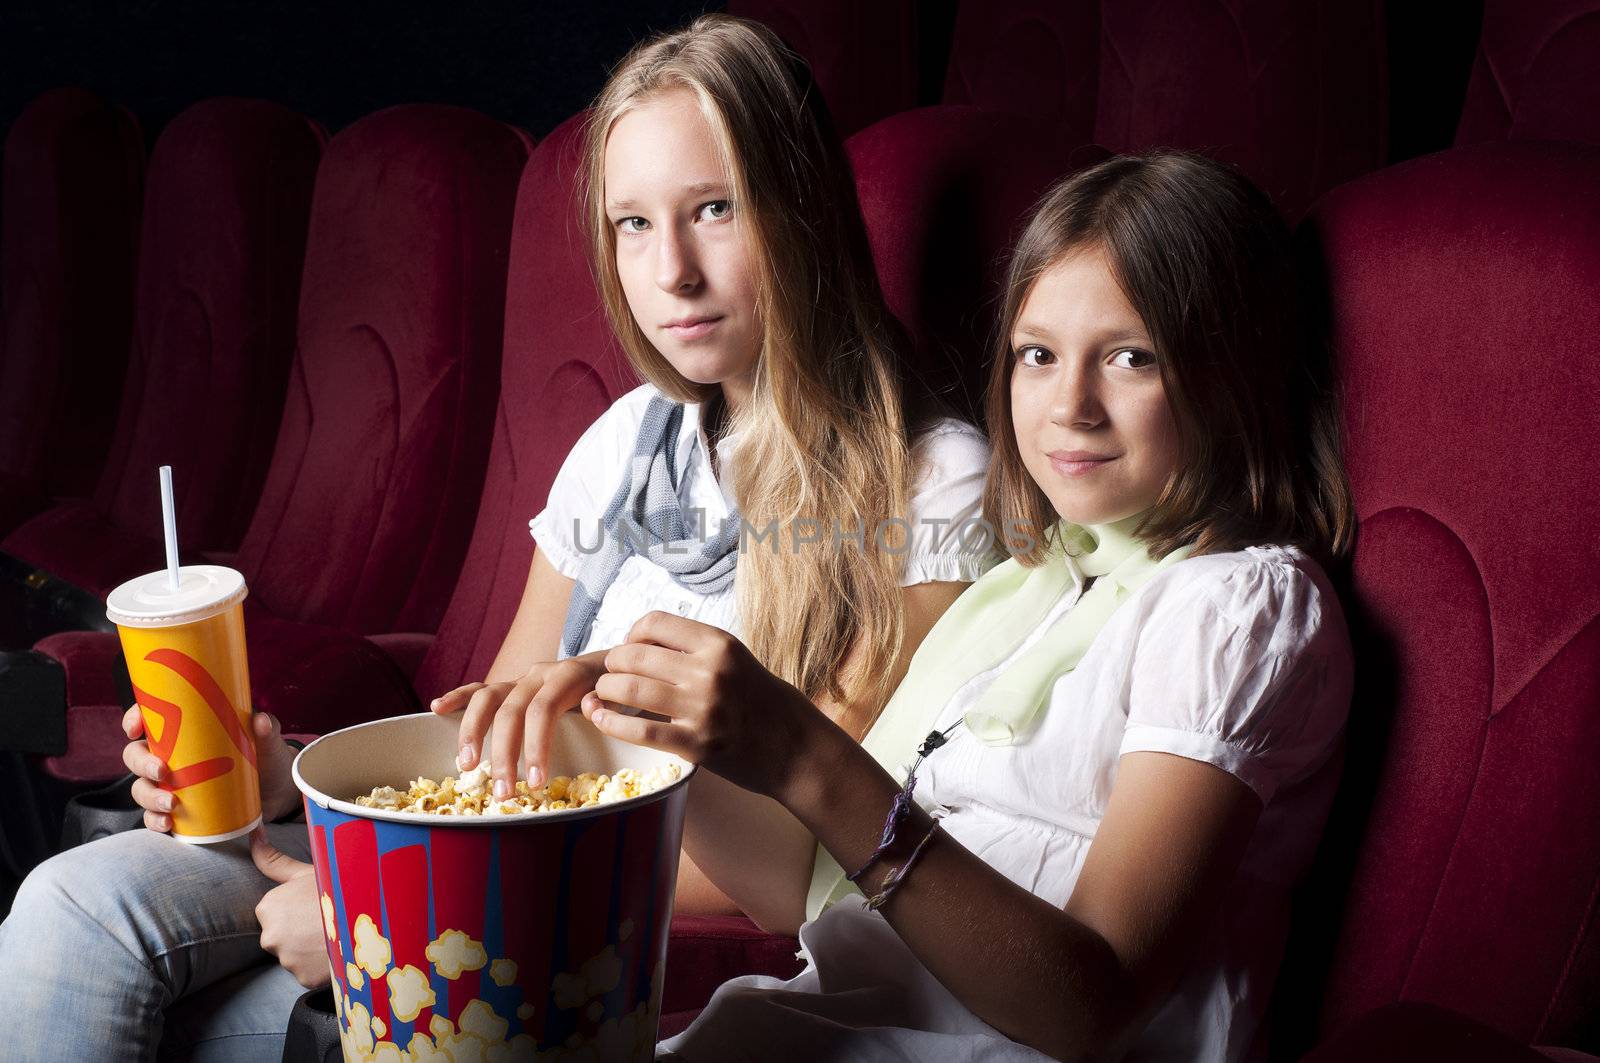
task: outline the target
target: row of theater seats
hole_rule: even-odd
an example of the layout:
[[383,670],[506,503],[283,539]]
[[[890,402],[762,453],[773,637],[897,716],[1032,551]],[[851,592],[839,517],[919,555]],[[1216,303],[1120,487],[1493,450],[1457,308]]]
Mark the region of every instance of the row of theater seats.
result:
[[[571,441],[632,380],[608,337],[571,216],[577,118],[533,148],[518,131],[458,108],[402,107],[375,114],[332,138],[281,108],[245,101],[208,101],[173,122],[158,143],[148,173],[128,384],[80,378],[52,385],[121,395],[113,454],[92,502],[52,503],[3,533],[0,549],[95,593],[159,563],[152,470],[159,460],[178,466],[187,545],[241,568],[253,585],[248,626],[257,704],[307,733],[401,710],[486,670],[517,603],[533,546],[525,531]],[[1361,668],[1344,785],[1292,942],[1274,1012],[1286,1054],[1367,1015],[1322,1057],[1354,1038],[1416,1038],[1417,1053],[1465,1058],[1490,1035],[1459,1016],[1474,1016],[1515,1041],[1598,1047],[1600,842],[1593,764],[1600,749],[1600,589],[1593,578],[1600,350],[1591,327],[1600,290],[1600,148],[1504,143],[1460,149],[1401,165],[1336,189],[1299,229],[1309,268],[1324,270],[1347,407],[1348,460],[1362,526],[1349,597]],[[953,106],[899,114],[856,135],[849,146],[884,288],[915,339],[917,369],[969,384],[995,265],[1026,206],[1049,179],[1099,153],[1041,139],[1029,120]],[[71,197],[80,135],[110,148],[94,180],[137,188],[137,167],[104,167],[131,139],[112,108],[71,92],[46,101],[61,122],[32,150],[6,153],[4,380],[32,381],[37,404],[50,368],[28,367],[22,342],[63,343],[52,323],[99,328],[90,299],[12,263],[39,247],[13,240],[14,165],[43,158],[60,171],[54,194]],[[35,653],[63,669],[66,750],[29,763],[70,788],[120,774],[115,636],[67,631],[39,641]],[[723,976],[791,964],[793,945],[738,923],[697,920],[675,932],[666,1007],[681,1024]],[[104,218],[29,202],[31,223]],[[1443,1004],[1452,1012],[1373,1011],[1397,1001]],[[58,438],[104,423],[54,422]],[[83,315],[58,314],[64,291]]]
[[[1160,144],[1204,147],[1240,165],[1294,217],[1331,186],[1377,167],[1385,159],[1390,63],[1435,68],[1442,60],[1433,44],[1422,55],[1390,54],[1390,21],[1419,17],[1413,9],[1374,0],[1311,0],[1290,4],[1256,4],[1233,0],[1010,0],[1003,4],[959,0],[946,50],[941,10],[907,0],[862,5],[840,0],[730,0],[729,10],[771,24],[806,57],[842,131],[853,132],[928,99],[1027,113],[1040,137],[1097,143],[1119,152]],[[1600,0],[1484,0],[1469,82],[1460,115],[1438,116],[1456,127],[1456,145],[1503,139],[1600,139],[1600,101],[1592,75],[1600,45]],[[1440,5],[1426,15],[1439,32],[1426,40],[1470,40],[1463,18],[1475,18],[1474,5]],[[925,86],[931,75],[942,88],[931,96]]]

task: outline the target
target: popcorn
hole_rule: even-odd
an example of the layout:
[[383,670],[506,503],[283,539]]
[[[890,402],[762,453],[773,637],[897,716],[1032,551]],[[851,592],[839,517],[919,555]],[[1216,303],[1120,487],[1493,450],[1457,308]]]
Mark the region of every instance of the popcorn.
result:
[[360,967],[353,963],[346,963],[346,979],[351,989],[360,990],[365,985],[365,977]]
[[525,1023],[533,1017],[536,1011],[534,1004],[525,1002],[518,1006],[516,1013],[518,1019]]
[[409,1044],[408,1049],[412,1063],[454,1063],[454,1059],[447,1050],[436,1048],[433,1040],[426,1034],[419,1032],[414,1034]]
[[363,1056],[371,1054],[375,1044],[371,1024],[371,1017],[366,1007],[358,1001],[348,1002],[345,1010],[349,1023],[347,1036],[350,1040],[346,1043]]
[[[673,763],[642,770],[622,768],[613,775],[584,773],[572,778],[558,775],[541,788],[529,788],[525,781],[517,781],[512,796],[502,800],[492,798],[489,766],[482,764],[457,776],[438,781],[426,778],[415,778],[404,792],[385,785],[353,800],[360,806],[390,811],[461,816],[501,816],[582,808],[634,798],[665,788],[681,778],[681,769]],[[324,903],[331,937],[331,902]]]
[[403,1022],[413,1022],[422,1008],[434,1006],[436,997],[427,974],[412,964],[391,970],[387,977],[392,1011],[396,1018]]
[[336,915],[332,898],[324,892],[321,896],[321,905],[326,939],[337,946],[338,936]]
[[503,958],[494,960],[490,967],[490,976],[496,985],[503,987],[510,986],[516,981],[517,965],[515,961]]
[[603,951],[587,960],[577,973],[558,973],[551,984],[557,1006],[564,1009],[577,1008],[592,998],[610,992],[619,984],[621,975],[621,959],[617,956],[614,946],[607,945]]
[[371,1025],[375,1038],[380,1039],[386,1036],[387,1030],[387,1026],[383,1019],[374,1015],[371,1020]]
[[478,1037],[490,1044],[498,1044],[504,1041],[509,1027],[508,1022],[497,1015],[489,1004],[480,999],[474,999],[468,1003],[461,1013],[460,1026],[462,1033]]
[[355,963],[375,977],[381,977],[390,965],[392,954],[388,940],[381,934],[371,916],[364,913],[357,917],[353,928]]
[[431,1017],[429,1025],[429,1031],[433,1038],[441,1041],[455,1034],[455,1026],[447,1017],[437,1014]]
[[440,975],[451,980],[458,979],[464,971],[481,969],[489,960],[482,944],[460,930],[447,929],[425,949],[425,954]]
[[374,1053],[368,1058],[373,1063],[410,1063],[409,1059],[393,1042],[382,1042],[377,1044]]

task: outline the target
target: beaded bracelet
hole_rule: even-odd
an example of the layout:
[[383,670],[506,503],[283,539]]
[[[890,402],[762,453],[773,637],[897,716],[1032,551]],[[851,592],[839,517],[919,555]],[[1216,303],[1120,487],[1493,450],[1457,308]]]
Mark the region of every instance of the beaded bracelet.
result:
[[875,911],[883,906],[908,875],[928,844],[939,830],[944,810],[939,808],[933,815],[933,821],[928,831],[913,850],[906,862],[893,870],[885,879],[879,892],[869,899],[866,906],[869,911]]

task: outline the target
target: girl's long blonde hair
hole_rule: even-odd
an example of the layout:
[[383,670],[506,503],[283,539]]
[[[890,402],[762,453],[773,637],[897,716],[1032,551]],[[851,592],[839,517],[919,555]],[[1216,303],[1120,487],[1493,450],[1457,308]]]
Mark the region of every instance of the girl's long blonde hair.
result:
[[[591,111],[586,144],[586,220],[602,300],[624,349],[638,372],[668,396],[682,401],[707,402],[720,389],[687,381],[650,343],[631,315],[615,264],[615,233],[605,211],[604,152],[611,128],[624,113],[666,90],[692,91],[720,146],[736,219],[757,273],[757,314],[762,334],[752,398],[730,427],[741,434],[733,486],[742,517],[759,532],[776,521],[779,538],[742,544],[736,586],[745,643],[769,669],[814,699],[828,696],[848,709],[839,722],[859,738],[885,704],[905,633],[900,581],[905,537],[897,525],[878,542],[880,521],[905,517],[912,469],[895,329],[877,281],[847,159],[801,62],[771,31],[751,21],[707,14],[683,29],[638,44],[613,72]],[[799,521],[819,521],[822,541],[798,546],[795,533],[819,528]],[[861,527],[864,543],[835,533],[835,524],[848,534]]]

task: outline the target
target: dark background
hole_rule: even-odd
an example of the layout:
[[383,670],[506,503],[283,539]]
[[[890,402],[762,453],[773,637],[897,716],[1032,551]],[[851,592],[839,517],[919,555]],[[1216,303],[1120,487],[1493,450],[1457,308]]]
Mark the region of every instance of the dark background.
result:
[[[718,0],[622,0],[611,2],[477,0],[458,5],[387,0],[209,0],[139,0],[120,3],[26,0],[0,3],[0,137],[25,105],[43,90],[79,84],[135,112],[150,143],[169,119],[191,103],[216,95],[238,95],[273,99],[337,131],[365,114],[399,102],[442,102],[468,106],[541,135],[586,105],[602,85],[607,72],[632,44],[653,31],[678,27],[700,12],[724,7]],[[1482,12],[1482,0],[1455,0],[1440,6],[1420,0],[1389,0],[1387,14],[1390,61],[1390,161],[1449,147],[1471,66]],[[943,32],[925,33],[923,103],[937,103],[954,0],[923,0],[918,16]]]

